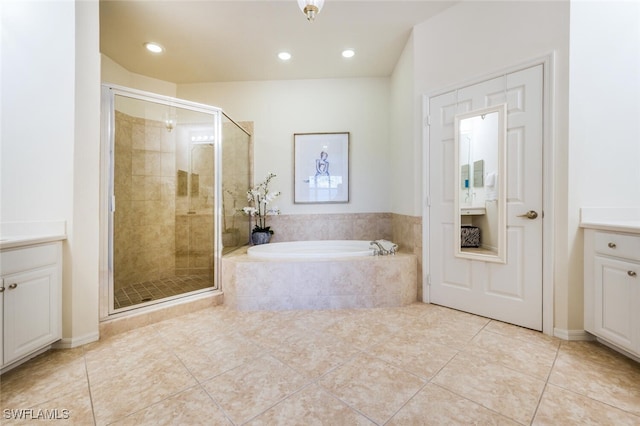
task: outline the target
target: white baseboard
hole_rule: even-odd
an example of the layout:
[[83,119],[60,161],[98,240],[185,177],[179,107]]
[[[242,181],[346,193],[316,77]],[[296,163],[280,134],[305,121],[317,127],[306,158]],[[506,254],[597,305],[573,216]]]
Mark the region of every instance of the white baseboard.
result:
[[95,332],[86,335],[77,337],[69,338],[63,338],[52,345],[53,348],[58,349],[68,349],[73,348],[89,343],[94,342],[99,340],[99,332]]
[[570,330],[564,329],[554,328],[554,336],[564,340],[571,341],[587,341],[594,340],[593,336],[584,330]]

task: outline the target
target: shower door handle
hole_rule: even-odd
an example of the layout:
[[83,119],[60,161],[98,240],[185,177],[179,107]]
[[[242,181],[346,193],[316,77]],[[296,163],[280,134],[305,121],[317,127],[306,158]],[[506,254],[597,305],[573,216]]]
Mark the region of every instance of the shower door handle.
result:
[[534,218],[535,220],[538,216],[538,213],[535,211],[531,210],[527,212],[524,214],[516,216],[518,217],[522,217],[533,220]]

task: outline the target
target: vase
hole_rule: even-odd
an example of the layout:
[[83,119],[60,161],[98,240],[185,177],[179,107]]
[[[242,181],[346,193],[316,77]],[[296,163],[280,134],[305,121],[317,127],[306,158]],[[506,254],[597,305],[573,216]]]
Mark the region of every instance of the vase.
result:
[[256,245],[269,243],[271,237],[271,233],[269,232],[254,232],[251,234],[251,238],[253,245]]

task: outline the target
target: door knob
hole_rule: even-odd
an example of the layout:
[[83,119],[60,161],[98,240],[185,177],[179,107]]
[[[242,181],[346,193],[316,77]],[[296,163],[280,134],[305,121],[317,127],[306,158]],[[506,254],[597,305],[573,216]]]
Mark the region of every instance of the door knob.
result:
[[528,219],[535,219],[538,217],[538,213],[535,211],[531,210],[527,212],[524,214],[516,216],[519,217],[524,217]]

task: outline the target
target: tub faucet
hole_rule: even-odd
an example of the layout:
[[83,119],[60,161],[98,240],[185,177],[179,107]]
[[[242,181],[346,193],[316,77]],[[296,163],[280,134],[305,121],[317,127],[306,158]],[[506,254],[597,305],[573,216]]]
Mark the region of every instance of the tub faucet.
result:
[[370,243],[370,247],[375,246],[374,250],[373,255],[383,255],[388,254],[388,251],[377,241],[371,241]]

